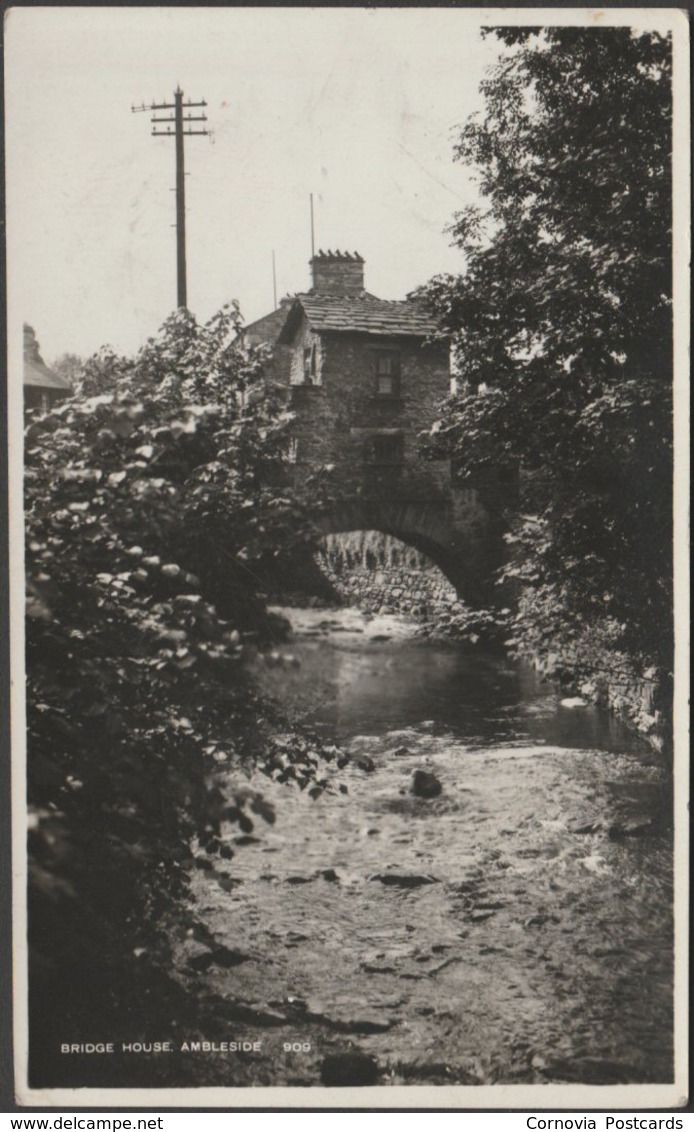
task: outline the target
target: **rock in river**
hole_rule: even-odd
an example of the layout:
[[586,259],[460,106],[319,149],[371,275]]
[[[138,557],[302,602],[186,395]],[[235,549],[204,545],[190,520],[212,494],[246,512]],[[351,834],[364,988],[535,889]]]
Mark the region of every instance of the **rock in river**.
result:
[[411,788],[414,795],[418,797],[430,799],[439,796],[442,792],[442,785],[438,778],[433,774],[427,771],[418,769],[414,771]]
[[368,879],[372,881],[380,881],[383,885],[407,888],[412,888],[437,883],[436,878],[428,875],[414,874],[381,873],[383,874],[375,874]]

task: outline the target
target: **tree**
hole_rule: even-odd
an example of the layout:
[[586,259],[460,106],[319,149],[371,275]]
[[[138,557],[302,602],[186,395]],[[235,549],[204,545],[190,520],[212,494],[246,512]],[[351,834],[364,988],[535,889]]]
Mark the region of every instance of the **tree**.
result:
[[477,170],[482,204],[458,214],[451,230],[465,258],[462,275],[434,278],[422,292],[457,347],[460,390],[430,441],[437,454],[454,455],[463,473],[474,476],[490,464],[519,464],[524,472],[526,518],[513,521],[515,560],[505,574],[514,576],[521,590],[516,630],[540,649],[577,636],[599,621],[614,647],[628,649],[643,665],[655,662],[668,669],[671,662],[671,71],[669,39],[656,34],[617,28],[494,28],[505,50],[482,86],[486,108],[463,126],[455,157]]
[[264,382],[262,352],[242,347],[239,313],[231,306],[201,327],[185,312],[176,313],[133,359],[103,351],[84,367],[98,395],[73,398],[30,421],[26,434],[27,662],[28,786],[30,813],[30,932],[34,965],[31,979],[34,1067],[54,1053],[57,1014],[68,1040],[82,1040],[100,1010],[99,1028],[141,1027],[153,1000],[142,999],[143,1014],[127,1002],[152,990],[152,962],[167,952],[162,916],[175,912],[193,865],[217,869],[233,857],[234,826],[248,835],[256,819],[274,820],[269,806],[242,778],[245,765],[319,793],[325,785],[320,747],[305,737],[276,740],[277,720],[258,696],[244,666],[246,634],[271,629],[257,574],[287,540],[308,530],[300,497],[271,486],[283,457],[288,416],[280,396]]
[[85,363],[85,360],[78,355],[70,352],[65,352],[52,362],[50,368],[61,377],[68,381],[73,391],[80,391]]

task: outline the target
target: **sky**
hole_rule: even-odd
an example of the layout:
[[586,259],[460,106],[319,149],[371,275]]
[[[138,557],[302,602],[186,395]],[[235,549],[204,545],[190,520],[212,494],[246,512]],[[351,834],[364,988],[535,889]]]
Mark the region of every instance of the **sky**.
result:
[[171,100],[177,84],[192,101],[206,100],[210,137],[186,138],[188,305],[200,320],[210,317],[222,304],[236,298],[247,322],[273,310],[272,256],[275,252],[278,296],[308,288],[311,244],[309,194],[314,193],[315,248],[357,250],[366,260],[366,287],[381,298],[397,299],[438,272],[461,270],[461,258],[446,230],[457,210],[478,197],[472,173],[453,161],[453,147],[462,121],[482,104],[478,83],[500,52],[499,42],[480,35],[476,14],[459,9],[254,8],[52,8],[31,6],[8,12],[6,41],[9,286],[12,309],[34,327],[46,362],[69,350],[84,357],[105,344],[130,353],[154,333],[176,304],[174,140],[152,138],[149,113],[132,113],[131,105]]

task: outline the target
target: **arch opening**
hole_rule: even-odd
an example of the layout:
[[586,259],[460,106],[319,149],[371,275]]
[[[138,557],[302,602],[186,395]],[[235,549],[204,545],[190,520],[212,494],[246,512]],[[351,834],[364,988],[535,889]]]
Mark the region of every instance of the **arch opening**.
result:
[[319,569],[341,601],[370,613],[404,613],[422,620],[430,620],[461,606],[456,588],[431,556],[422,549],[392,534],[375,529],[332,532],[323,537],[316,555],[316,561]]
[[389,536],[424,556],[436,566],[455,590],[459,600],[473,607],[482,607],[489,604],[489,585],[491,578],[488,554],[488,540],[484,537],[477,539],[468,532],[464,534],[455,529],[447,508],[415,503],[395,504],[359,500],[342,503],[339,507],[315,517],[315,528],[323,535],[346,535],[358,532],[378,532],[383,536]]

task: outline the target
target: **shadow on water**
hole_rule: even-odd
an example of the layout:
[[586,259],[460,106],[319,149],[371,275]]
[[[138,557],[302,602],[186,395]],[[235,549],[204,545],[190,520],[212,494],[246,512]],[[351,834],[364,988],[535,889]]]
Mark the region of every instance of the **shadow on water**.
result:
[[424,721],[434,721],[436,728],[472,743],[484,744],[512,741],[536,741],[574,749],[586,748],[616,751],[648,751],[648,745],[628,731],[611,713],[591,705],[564,707],[561,696],[528,664],[510,661],[501,655],[442,640],[431,640],[413,635],[411,622],[395,617],[372,618],[352,610],[333,615],[304,610],[290,610],[296,630],[291,649],[301,663],[300,669],[281,674],[283,693],[301,707],[309,723],[338,742],[357,734],[381,734],[399,727],[415,726]]

